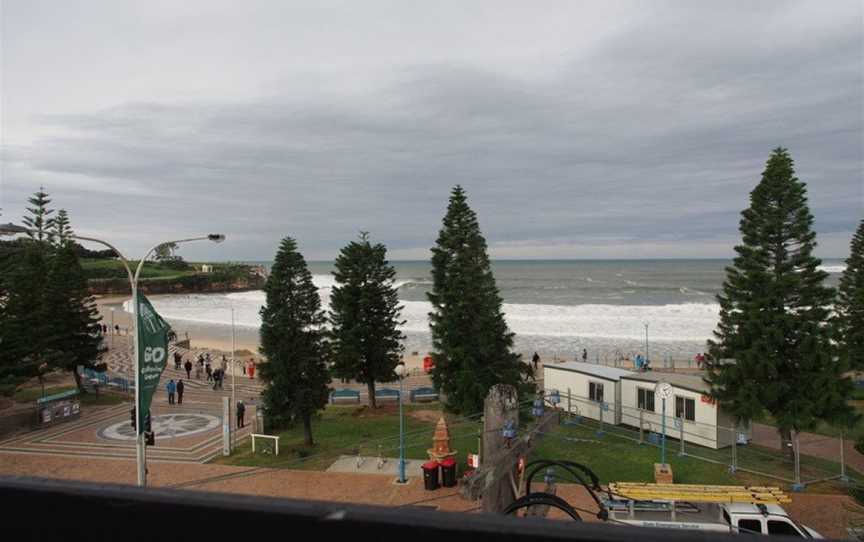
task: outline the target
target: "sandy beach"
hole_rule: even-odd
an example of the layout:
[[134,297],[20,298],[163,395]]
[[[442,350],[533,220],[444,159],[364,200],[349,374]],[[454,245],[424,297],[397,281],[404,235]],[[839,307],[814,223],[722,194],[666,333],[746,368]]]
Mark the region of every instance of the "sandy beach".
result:
[[[230,354],[232,346],[231,331],[230,326],[216,325],[205,325],[192,322],[169,320],[181,341],[186,338],[188,333],[191,349],[211,351],[215,354]],[[119,326],[121,337],[131,333],[132,323],[131,315],[123,309],[123,303],[129,300],[129,296],[103,296],[96,298],[96,306],[102,318],[102,322],[110,327],[114,325]],[[237,356],[261,358],[258,349],[257,332],[250,334],[248,329],[243,333],[237,333],[235,338],[236,352]],[[402,358],[408,369],[422,369],[424,353],[408,353]],[[154,300],[164,296],[154,295],[147,298]]]

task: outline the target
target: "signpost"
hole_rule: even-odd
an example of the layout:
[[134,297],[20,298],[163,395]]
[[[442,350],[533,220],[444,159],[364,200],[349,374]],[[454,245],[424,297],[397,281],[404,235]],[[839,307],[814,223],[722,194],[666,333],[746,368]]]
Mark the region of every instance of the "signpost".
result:
[[661,411],[662,409],[661,432],[661,464],[666,466],[666,400],[672,398],[673,394],[673,387],[668,383],[659,381],[655,387],[655,394],[661,398],[662,402]]

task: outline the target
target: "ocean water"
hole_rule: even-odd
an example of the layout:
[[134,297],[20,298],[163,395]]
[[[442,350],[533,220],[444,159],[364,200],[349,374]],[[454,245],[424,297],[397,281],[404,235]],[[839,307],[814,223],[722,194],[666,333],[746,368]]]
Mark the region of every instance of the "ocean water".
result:
[[[497,261],[492,265],[509,327],[516,335],[515,348],[528,356],[536,350],[543,356],[572,357],[584,348],[592,361],[605,361],[620,355],[634,355],[646,350],[646,325],[650,357],[690,358],[702,351],[716,326],[719,308],[716,298],[725,277],[726,260],[599,260],[595,261]],[[256,341],[264,295],[260,290],[225,294],[159,296],[153,300],[154,307],[179,330],[208,328],[217,329],[228,337],[233,307],[238,338],[248,344]],[[425,296],[431,286],[429,262],[392,262],[396,269],[408,352],[427,352],[431,344],[427,316],[431,308]],[[310,262],[310,269],[326,310],[334,280],[331,274],[333,262]],[[835,286],[843,267],[842,261],[829,260],[823,263],[823,269],[830,273],[828,283]]]

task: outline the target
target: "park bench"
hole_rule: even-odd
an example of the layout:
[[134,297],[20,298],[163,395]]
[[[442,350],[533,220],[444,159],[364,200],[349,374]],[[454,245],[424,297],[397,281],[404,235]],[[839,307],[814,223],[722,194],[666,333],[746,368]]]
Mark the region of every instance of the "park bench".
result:
[[332,390],[330,397],[331,403],[335,404],[340,403],[360,403],[360,395],[359,391],[348,389],[340,389],[338,390]]
[[381,401],[399,401],[399,391],[395,389],[389,388],[380,388],[375,391],[375,396],[376,402]]
[[410,392],[410,402],[430,402],[438,400],[438,395],[437,391],[432,388],[428,387],[424,387],[415,389]]

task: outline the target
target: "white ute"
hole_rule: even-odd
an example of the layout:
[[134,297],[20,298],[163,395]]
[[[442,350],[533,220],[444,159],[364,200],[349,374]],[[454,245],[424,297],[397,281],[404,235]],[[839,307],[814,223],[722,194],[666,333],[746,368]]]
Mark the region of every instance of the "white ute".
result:
[[609,485],[613,499],[604,499],[610,521],[638,526],[688,530],[716,531],[771,535],[782,535],[805,538],[823,539],[817,532],[797,522],[786,513],[779,503],[792,501],[779,488],[731,486],[711,486],[663,484],[614,483]]

